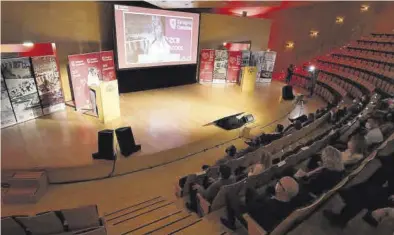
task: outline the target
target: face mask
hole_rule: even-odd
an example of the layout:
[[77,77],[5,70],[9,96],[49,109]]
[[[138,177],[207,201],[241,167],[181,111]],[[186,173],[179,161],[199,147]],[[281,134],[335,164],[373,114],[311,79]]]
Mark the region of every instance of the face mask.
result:
[[368,123],[365,124],[366,129],[370,130],[371,128],[370,124]]

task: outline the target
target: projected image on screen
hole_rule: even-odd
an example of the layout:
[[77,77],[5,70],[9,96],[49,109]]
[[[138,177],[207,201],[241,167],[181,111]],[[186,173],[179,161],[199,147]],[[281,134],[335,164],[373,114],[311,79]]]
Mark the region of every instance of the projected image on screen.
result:
[[125,6],[115,5],[116,38],[118,53],[118,69],[170,65],[191,64],[196,63],[197,55],[198,31],[199,18],[197,14],[159,10]]

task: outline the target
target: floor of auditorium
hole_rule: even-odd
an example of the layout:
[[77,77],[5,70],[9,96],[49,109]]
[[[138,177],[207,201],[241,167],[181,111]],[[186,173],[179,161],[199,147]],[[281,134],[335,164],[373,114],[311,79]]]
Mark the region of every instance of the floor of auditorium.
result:
[[[283,83],[277,82],[258,86],[254,94],[242,94],[238,87],[210,86],[196,84],[186,86],[121,95],[121,107],[122,117],[120,121],[105,126],[92,118],[69,110],[2,130],[2,167],[22,167],[64,167],[72,165],[91,164],[90,154],[97,148],[97,130],[131,124],[138,143],[143,144],[143,152],[131,158],[139,159],[143,157],[165,158],[181,149],[189,152],[217,144],[220,138],[230,133],[212,126],[203,128],[202,125],[221,117],[243,111],[253,114],[256,118],[255,129],[262,131],[260,127],[283,116],[292,111],[290,116],[311,112],[324,105],[324,102],[317,97],[308,100],[302,108],[294,109],[294,103],[280,100]],[[176,199],[174,192],[174,185],[180,177],[200,170],[201,164],[211,164],[223,155],[225,147],[233,143],[238,149],[247,147],[242,139],[235,139],[227,144],[218,146],[190,157],[167,165],[101,180],[69,184],[51,184],[47,192],[37,204],[11,205],[2,204],[2,216],[11,215],[32,214],[45,211],[76,207],[91,204],[97,204],[101,215],[107,220],[108,234],[145,234],[168,234],[182,228],[183,225],[194,225],[178,232],[178,234],[232,234],[218,223],[217,212],[200,220],[195,214],[190,214],[185,210],[182,199]],[[167,225],[177,220],[183,220],[169,227],[161,228],[160,224],[151,225],[140,229],[139,226],[169,214],[175,215],[166,221]],[[135,205],[143,202],[147,204],[138,212],[148,212],[142,216],[135,215]],[[127,159],[121,159],[119,168],[127,172]],[[155,210],[149,212],[151,208],[158,208],[162,211]]]
[[[219,118],[241,112],[246,112],[254,115],[257,123],[265,124],[278,118],[290,110],[293,102],[285,102],[280,100],[282,84],[277,81],[270,84],[260,85],[253,94],[242,93],[239,86],[227,86],[223,85],[211,86],[196,84],[170,88],[123,94],[120,97],[121,118],[107,124],[100,123],[96,118],[81,114],[67,106],[67,110],[6,128],[1,131],[2,147],[1,151],[2,169],[58,168],[87,166],[93,163],[91,154],[97,151],[97,131],[108,128],[114,129],[123,126],[131,126],[137,142],[142,145],[142,151],[133,155],[133,158],[144,156],[140,159],[151,159],[157,157],[157,153],[198,142],[202,140],[229,134],[228,132],[213,126],[202,126]],[[313,100],[305,108],[305,113],[310,106],[314,108],[320,103]]]

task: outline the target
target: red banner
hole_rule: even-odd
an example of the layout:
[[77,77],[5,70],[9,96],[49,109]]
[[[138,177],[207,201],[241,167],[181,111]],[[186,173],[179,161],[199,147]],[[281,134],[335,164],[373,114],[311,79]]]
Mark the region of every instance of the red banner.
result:
[[201,52],[200,57],[200,61],[199,78],[200,82],[212,82],[214,66],[215,54],[215,50],[211,49],[202,49]]
[[101,64],[100,55],[97,51],[96,53],[92,53],[75,55],[69,55],[68,57],[72,83],[75,105],[77,110],[86,109],[91,109],[91,104],[89,90],[89,85],[99,84],[99,80],[101,80]]
[[102,71],[101,69],[102,76],[102,80],[105,81],[111,81],[116,79],[116,76],[114,64],[114,60],[113,51],[104,51],[100,52],[101,61]]
[[242,52],[240,51],[229,51],[228,54],[228,63],[227,78],[227,82],[230,83],[236,83],[238,79],[239,74],[241,69],[242,57]]

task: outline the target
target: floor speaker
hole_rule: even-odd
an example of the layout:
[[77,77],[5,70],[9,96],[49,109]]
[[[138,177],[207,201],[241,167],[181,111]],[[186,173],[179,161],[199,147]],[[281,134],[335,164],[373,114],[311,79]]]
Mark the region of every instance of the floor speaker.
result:
[[132,154],[133,153],[141,150],[141,145],[137,145],[136,146],[135,141],[131,127],[122,127],[115,130],[116,135],[119,145],[120,150],[123,156],[124,155],[126,157]]
[[282,88],[282,96],[283,100],[293,100],[295,98],[293,93],[293,89],[291,85],[287,85]]
[[113,130],[106,129],[98,132],[98,152],[93,154],[93,158],[96,159],[115,160],[116,156],[114,152],[113,143]]

